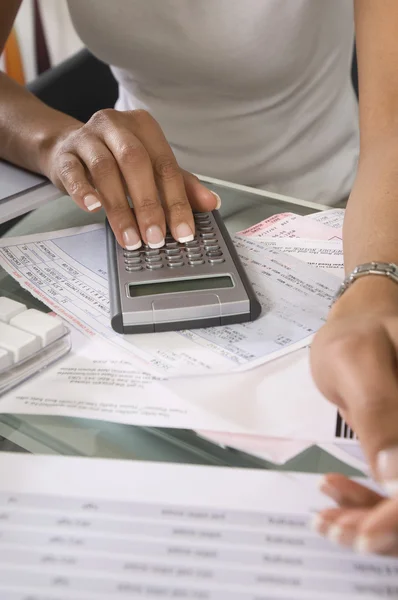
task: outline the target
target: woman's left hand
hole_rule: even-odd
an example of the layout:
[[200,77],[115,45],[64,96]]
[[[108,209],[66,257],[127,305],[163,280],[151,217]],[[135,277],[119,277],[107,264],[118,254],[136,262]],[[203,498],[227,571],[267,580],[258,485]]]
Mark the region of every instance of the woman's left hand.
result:
[[317,531],[335,542],[352,547],[360,553],[376,553],[391,556],[398,557],[398,497],[387,498],[341,475],[331,474],[324,477],[320,487],[321,491],[337,502],[338,507],[325,510],[316,515],[314,526]]
[[335,475],[327,476],[323,485],[324,491],[338,502],[339,508],[326,511],[320,514],[317,520],[317,527],[320,532],[344,544],[352,545],[359,551],[398,555],[398,285],[384,277],[373,276],[356,281],[338,301],[332,309],[326,324],[317,334],[311,348],[311,366],[315,382],[324,396],[337,405],[344,419],[356,433],[375,478],[390,497],[385,498],[343,477]]

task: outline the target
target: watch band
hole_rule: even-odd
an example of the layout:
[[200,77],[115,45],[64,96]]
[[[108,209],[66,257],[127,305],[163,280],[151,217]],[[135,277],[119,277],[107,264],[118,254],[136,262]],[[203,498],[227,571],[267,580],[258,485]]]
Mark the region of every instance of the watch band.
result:
[[393,263],[376,262],[362,264],[356,267],[344,280],[336,294],[334,300],[335,303],[353,283],[359,278],[370,275],[376,275],[388,277],[398,284],[398,266]]

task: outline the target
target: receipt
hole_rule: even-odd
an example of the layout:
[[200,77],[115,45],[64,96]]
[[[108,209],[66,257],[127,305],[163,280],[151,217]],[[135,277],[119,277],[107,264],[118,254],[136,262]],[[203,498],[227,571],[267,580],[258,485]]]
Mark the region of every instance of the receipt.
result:
[[297,258],[312,266],[326,271],[342,279],[344,278],[344,262],[342,242],[338,240],[324,241],[297,238],[283,239],[253,236],[249,238],[252,241],[260,242],[265,249],[271,247],[280,253],[284,253]]
[[0,264],[26,288],[56,312],[88,336],[100,336],[109,343],[114,344],[144,361],[146,367],[155,372],[175,376],[206,372],[220,372],[250,369],[308,344],[312,336],[324,323],[339,280],[333,276],[308,265],[294,257],[280,254],[273,248],[264,249],[258,242],[241,236],[236,238],[237,247],[263,309],[262,316],[253,323],[187,331],[120,336],[110,328],[105,232],[102,226],[95,225],[57,232],[0,240]]
[[327,226],[336,229],[341,230],[343,226],[344,218],[345,214],[345,210],[337,208],[338,209],[331,209],[321,212],[317,212],[312,214],[305,217],[304,218]]
[[[283,213],[274,215],[263,221],[245,230],[239,232],[239,236],[250,237],[255,236],[259,238],[265,237],[288,238],[300,238],[322,240],[342,240],[342,233],[338,229],[328,226],[327,219],[319,221],[291,213]],[[318,214],[323,215],[323,213]]]

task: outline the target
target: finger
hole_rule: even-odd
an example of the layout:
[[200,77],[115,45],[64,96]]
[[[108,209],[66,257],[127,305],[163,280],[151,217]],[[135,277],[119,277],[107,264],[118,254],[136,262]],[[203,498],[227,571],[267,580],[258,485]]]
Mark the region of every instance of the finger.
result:
[[196,176],[186,171],[182,170],[186,193],[192,209],[199,212],[206,212],[220,209],[221,205],[221,199],[219,195],[205,187]]
[[[374,471],[385,484],[387,479],[394,479],[398,482],[398,390],[397,369],[395,349],[386,330],[381,327],[370,332],[365,329],[341,337],[333,346],[333,359],[329,377],[334,379],[334,387],[337,394],[342,400],[349,414],[350,420]],[[385,451],[381,456],[381,461],[378,454]]]
[[365,520],[369,513],[370,509],[351,509],[339,508],[337,509],[330,509],[323,511],[316,515],[313,523],[313,527],[317,532],[326,537],[333,542],[348,546],[352,546],[355,542],[361,525]]
[[57,177],[61,185],[78,206],[84,210],[92,212],[101,208],[101,200],[100,196],[89,180],[83,164],[77,156],[71,153],[62,153],[58,158],[56,169]]
[[383,497],[372,490],[340,474],[328,474],[322,478],[319,485],[320,491],[334,500],[342,507],[371,508],[378,504]]
[[140,140],[147,151],[150,158],[157,188],[163,203],[166,219],[174,238],[182,243],[193,240],[195,231],[194,219],[185,188],[183,175],[174,155],[158,123],[145,111],[134,111],[135,128],[134,133]]
[[384,500],[376,506],[367,516],[359,528],[357,537],[354,546],[357,551],[361,553],[373,553],[384,554],[394,556],[398,556],[398,498]]
[[80,140],[78,147],[79,156],[84,163],[94,185],[99,192],[110,224],[119,244],[130,250],[135,250],[141,246],[141,240],[134,216],[128,202],[122,181],[122,177],[112,153],[97,137],[89,135]]
[[153,173],[151,160],[144,146],[138,138],[126,128],[124,123],[120,124],[115,120],[115,125],[111,128],[106,129],[103,133],[103,138],[114,158],[123,177],[132,202],[140,233],[143,240],[152,248],[158,248],[164,245],[166,230],[166,224],[165,215],[158,194]]

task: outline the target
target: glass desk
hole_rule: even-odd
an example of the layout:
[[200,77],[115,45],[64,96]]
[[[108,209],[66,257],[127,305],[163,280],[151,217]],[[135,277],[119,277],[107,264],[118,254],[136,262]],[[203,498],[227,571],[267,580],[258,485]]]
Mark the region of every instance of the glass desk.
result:
[[[5,451],[88,456],[157,461],[163,461],[270,469],[296,470],[311,472],[339,471],[350,475],[359,474],[355,470],[340,462],[315,445],[281,467],[237,451],[220,447],[199,437],[193,431],[141,427],[89,420],[63,417],[42,417],[0,414],[0,450]],[[221,196],[223,203],[221,212],[231,234],[270,216],[282,212],[295,212],[303,215],[322,209],[321,206],[275,197],[270,197],[262,193],[227,184],[222,184],[205,178],[206,184]],[[23,235],[59,229],[102,221],[105,215],[85,213],[76,207],[69,198],[64,197],[35,211],[24,218],[5,235],[10,236]],[[34,298],[0,268],[0,289],[2,294],[23,302],[29,306],[46,310],[45,306]]]

